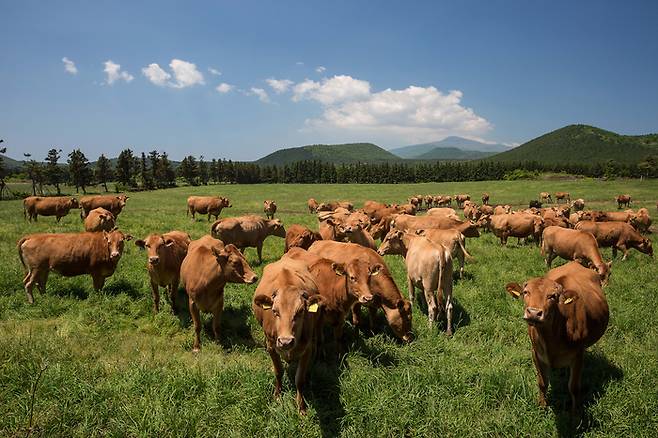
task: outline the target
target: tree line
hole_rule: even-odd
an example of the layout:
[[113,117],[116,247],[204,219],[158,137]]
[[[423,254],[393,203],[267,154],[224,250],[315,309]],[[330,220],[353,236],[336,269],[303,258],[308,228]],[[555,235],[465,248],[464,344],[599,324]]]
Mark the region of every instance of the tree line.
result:
[[[88,186],[99,185],[109,192],[108,183],[114,182],[117,190],[150,190],[177,186],[180,181],[192,186],[224,183],[233,184],[282,183],[286,184],[305,183],[405,183],[494,180],[531,178],[542,172],[562,172],[596,178],[609,177],[653,178],[658,177],[658,156],[651,156],[637,164],[622,164],[612,160],[602,163],[543,164],[535,161],[517,162],[471,161],[421,162],[336,164],[319,161],[300,161],[280,166],[212,159],[208,161],[202,157],[187,156],[179,163],[173,163],[165,152],[154,151],[137,155],[129,148],[124,149],[115,160],[110,160],[102,153],[95,163],[91,163],[80,149],[75,149],[68,154],[64,163],[61,149],[51,148],[43,162],[37,161],[29,154],[24,154],[26,158],[22,171],[31,182],[33,195],[44,194],[43,187],[49,184],[60,195],[62,185],[67,183],[85,194]],[[6,186],[5,180],[8,173],[0,156],[0,197]]]

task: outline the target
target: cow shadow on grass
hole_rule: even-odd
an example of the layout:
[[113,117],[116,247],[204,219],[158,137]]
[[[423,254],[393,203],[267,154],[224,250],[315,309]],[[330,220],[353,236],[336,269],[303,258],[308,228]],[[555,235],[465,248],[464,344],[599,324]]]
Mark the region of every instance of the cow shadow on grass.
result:
[[142,297],[142,293],[138,287],[134,284],[124,279],[118,279],[120,280],[113,281],[104,285],[102,292],[107,295],[114,296],[122,294],[125,294],[132,299],[137,299]]
[[311,371],[310,386],[310,396],[307,400],[316,410],[322,437],[335,437],[341,435],[342,420],[346,413],[340,398],[341,389],[340,386],[340,378],[342,370],[337,363],[327,363],[316,360]]
[[[453,306],[452,327],[454,333],[461,327],[469,326],[471,321],[469,314],[457,299],[453,296],[452,300]],[[423,321],[427,321],[428,313],[428,307],[423,295],[421,298],[418,294],[421,291],[416,291],[416,298],[414,301],[414,305],[418,307],[425,318],[422,317]],[[436,324],[440,331],[445,331],[447,327],[445,308],[443,308],[439,315],[439,319]],[[418,324],[421,318],[417,318],[416,324]]]
[[555,414],[556,427],[560,437],[581,436],[593,429],[599,429],[602,425],[590,413],[588,408],[595,404],[597,400],[604,396],[609,383],[623,378],[623,371],[604,356],[596,353],[586,353],[582,373],[581,387],[582,405],[581,413],[575,417],[571,415],[571,399],[568,388],[569,374],[569,368],[552,370],[548,398],[549,405]]
[[[72,284],[68,285],[62,284],[58,284],[48,288],[48,292],[56,296],[64,298],[68,298],[72,297],[81,300],[86,300],[89,295],[89,290],[81,285],[77,284]],[[37,289],[35,287],[35,292]]]

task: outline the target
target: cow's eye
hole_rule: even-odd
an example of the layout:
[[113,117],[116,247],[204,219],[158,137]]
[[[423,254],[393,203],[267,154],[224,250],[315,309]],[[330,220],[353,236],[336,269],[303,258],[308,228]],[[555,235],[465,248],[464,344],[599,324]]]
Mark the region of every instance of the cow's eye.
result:
[[353,282],[356,282],[356,278],[354,276],[350,276],[350,280]]
[[278,310],[273,309],[272,311],[273,315],[277,318],[279,318],[280,315]]
[[147,248],[150,248],[150,245],[149,244],[145,244],[146,249]]
[[557,298],[557,294],[552,294],[547,297],[551,300],[555,300]]

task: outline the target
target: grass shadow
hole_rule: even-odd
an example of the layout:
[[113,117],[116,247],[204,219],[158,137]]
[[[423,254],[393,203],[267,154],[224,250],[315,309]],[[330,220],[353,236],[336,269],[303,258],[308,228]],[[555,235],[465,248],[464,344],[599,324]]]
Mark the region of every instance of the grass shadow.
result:
[[[89,295],[88,289],[82,286],[77,284],[71,285],[58,285],[54,287],[47,289],[47,291],[58,297],[71,297],[82,300],[86,300]],[[35,287],[35,292],[37,289]]]
[[311,390],[310,395],[309,402],[316,410],[322,437],[335,437],[341,435],[342,421],[346,413],[340,398],[341,389],[340,386],[340,377],[342,370],[337,362],[331,363],[320,362],[316,360],[310,373],[309,385]]
[[251,307],[247,305],[243,305],[237,308],[231,307],[225,307],[222,315],[221,338],[219,341],[223,348],[230,351],[237,346],[253,348],[258,346],[252,335],[248,321],[249,317],[252,313]]
[[114,281],[107,284],[103,287],[102,292],[107,295],[115,295],[124,294],[128,295],[132,299],[137,299],[142,297],[142,294],[139,289],[132,283],[124,279],[121,279]]

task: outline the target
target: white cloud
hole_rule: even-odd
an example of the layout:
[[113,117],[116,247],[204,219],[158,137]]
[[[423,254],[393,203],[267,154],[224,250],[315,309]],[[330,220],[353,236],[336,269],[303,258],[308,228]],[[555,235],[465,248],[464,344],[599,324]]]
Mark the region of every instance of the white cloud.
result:
[[195,64],[177,59],[173,59],[169,64],[176,81],[172,86],[175,88],[184,88],[198,84],[201,85],[205,84],[203,75],[197,68]]
[[305,65],[303,64],[305,63],[301,61],[297,61],[296,64],[296,65],[301,66]]
[[295,83],[292,81],[287,79],[283,79],[279,80],[272,78],[266,80],[267,84],[276,92],[274,93],[280,94],[285,92],[289,90],[289,88]]
[[65,71],[73,75],[75,75],[79,72],[74,62],[67,58],[68,57],[64,57],[63,56],[62,61],[64,64]]
[[248,94],[257,96],[261,102],[268,103],[270,102],[269,96],[265,90],[261,88],[252,87],[249,92]]
[[156,63],[152,63],[147,67],[142,68],[142,74],[150,81],[154,84],[159,86],[163,86],[167,85],[168,81],[172,76],[164,70]]
[[209,67],[208,70],[208,72],[212,74],[212,75],[219,76],[222,74],[219,70],[215,69],[216,68]]
[[325,72],[326,70],[327,69],[323,66],[320,66],[316,67],[315,71],[320,74]]
[[216,87],[216,91],[223,94],[230,92],[234,87],[233,85],[226,83],[221,83]]
[[122,80],[126,82],[131,82],[134,78],[132,75],[125,71],[121,71],[121,65],[117,64],[110,60],[104,62],[104,71],[107,75],[105,83],[111,85],[118,80]]
[[293,89],[293,100],[315,100],[323,105],[322,117],[306,120],[307,129],[335,132],[339,131],[352,136],[358,132],[385,142],[399,141],[418,142],[435,140],[451,135],[458,135],[473,138],[491,129],[491,124],[471,109],[463,106],[461,102],[463,95],[461,91],[455,90],[445,93],[432,86],[426,87],[411,86],[400,90],[388,89],[378,92],[370,92],[370,83],[347,76],[336,76],[317,82],[308,79],[296,85]]

